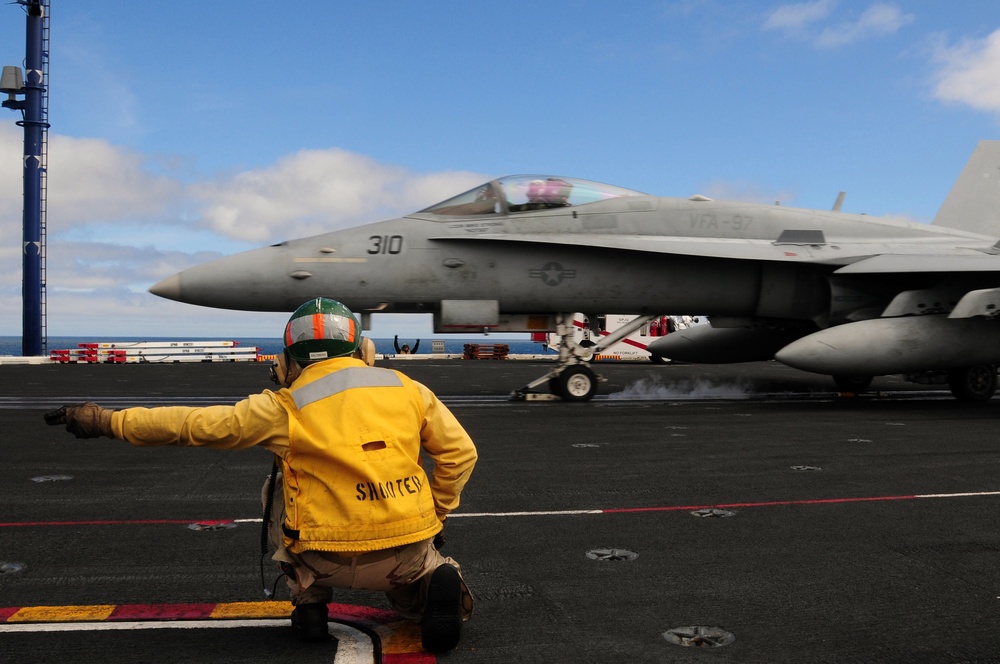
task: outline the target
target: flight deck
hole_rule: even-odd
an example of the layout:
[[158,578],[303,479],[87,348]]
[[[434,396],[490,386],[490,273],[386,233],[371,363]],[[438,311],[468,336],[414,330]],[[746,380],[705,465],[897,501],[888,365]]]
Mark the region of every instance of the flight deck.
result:
[[445,553],[459,561],[478,602],[456,651],[437,658],[420,651],[418,630],[396,618],[379,593],[335,591],[331,612],[337,642],[300,644],[288,622],[287,590],[278,582],[275,600],[263,595],[277,580],[270,562],[260,569],[260,488],[271,465],[264,450],[136,449],[118,440],[79,441],[42,421],[42,413],[63,403],[91,400],[110,406],[229,403],[270,386],[264,364],[2,366],[0,417],[6,473],[0,496],[0,660],[26,662],[238,662],[293,658],[301,662],[704,662],[1000,662],[1000,632],[995,628],[1000,601],[1000,451],[991,426],[1000,415],[1000,400],[972,405],[954,400],[946,387],[917,386],[892,378],[877,378],[870,392],[857,396],[838,393],[829,380],[769,362],[722,366],[597,363],[594,369],[608,379],[590,403],[510,401],[509,394],[545,370],[544,362],[378,361],[402,370],[438,393],[475,439],[481,457],[456,513],[447,521]]

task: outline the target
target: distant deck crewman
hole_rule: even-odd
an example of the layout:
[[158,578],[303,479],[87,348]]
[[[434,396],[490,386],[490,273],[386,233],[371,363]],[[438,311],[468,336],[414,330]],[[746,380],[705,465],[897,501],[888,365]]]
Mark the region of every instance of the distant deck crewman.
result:
[[401,348],[399,344],[398,335],[394,335],[394,347],[397,354],[416,354],[419,347],[420,339],[417,339],[412,349],[411,349],[409,345],[404,343]]

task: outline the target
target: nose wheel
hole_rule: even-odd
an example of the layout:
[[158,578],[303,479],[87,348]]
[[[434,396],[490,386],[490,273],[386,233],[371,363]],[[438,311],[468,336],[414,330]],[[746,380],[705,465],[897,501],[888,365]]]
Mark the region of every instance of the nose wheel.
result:
[[997,389],[997,366],[990,364],[984,364],[965,368],[955,369],[948,372],[948,378],[949,386],[954,396],[961,401],[974,402],[981,402],[991,400]]
[[599,380],[597,375],[587,366],[581,365],[576,365],[565,368],[560,374],[549,379],[550,392],[567,401],[577,402],[590,400],[596,393]]

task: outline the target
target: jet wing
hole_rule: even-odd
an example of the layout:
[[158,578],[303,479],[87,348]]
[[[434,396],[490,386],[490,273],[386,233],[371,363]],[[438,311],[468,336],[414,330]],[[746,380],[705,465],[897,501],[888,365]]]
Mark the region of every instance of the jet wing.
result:
[[906,254],[885,254],[873,256],[851,264],[836,270],[836,274],[857,274],[957,272],[1000,272],[1000,255],[995,255],[973,252],[974,253]]
[[922,246],[891,244],[876,242],[834,242],[815,244],[744,238],[653,236],[645,235],[566,233],[507,234],[491,233],[432,237],[433,241],[446,242],[456,241],[511,242],[563,245],[728,259],[805,263],[840,266],[836,273],[853,274],[904,272],[987,271],[1000,271],[1000,255],[985,254],[981,250],[927,243]]
[[[553,234],[478,234],[432,237],[431,240],[443,242],[459,241],[509,242],[564,245],[656,253],[749,260],[782,261],[845,264],[856,259],[822,246],[779,244],[769,240],[734,238],[709,238],[608,234],[577,234],[571,233]],[[865,257],[873,254],[870,250],[865,252]]]

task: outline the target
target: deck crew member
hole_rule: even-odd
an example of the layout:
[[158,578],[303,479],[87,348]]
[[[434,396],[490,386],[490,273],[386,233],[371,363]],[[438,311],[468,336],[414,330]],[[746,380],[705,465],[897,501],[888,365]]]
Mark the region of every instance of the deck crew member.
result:
[[[63,424],[80,439],[104,436],[124,440],[136,446],[178,445],[238,449],[259,445],[275,453],[280,481],[271,516],[270,540],[276,549],[273,557],[287,574],[293,605],[292,623],[305,641],[328,639],[328,609],[333,587],[384,591],[391,606],[404,617],[421,623],[424,648],[442,653],[457,646],[462,624],[472,613],[472,599],[456,561],[442,556],[433,543],[449,513],[455,509],[478,456],[472,440],[453,415],[428,388],[393,370],[371,367],[355,355],[361,345],[361,327],[351,311],[335,300],[318,298],[301,305],[286,323],[283,351],[273,369],[274,379],[284,387],[252,395],[232,406],[133,408],[112,412],[93,403],[65,406],[45,417],[50,424]],[[421,453],[435,462],[429,479],[421,466]]]
[[397,354],[415,354],[419,347],[420,339],[416,340],[414,345],[411,350],[409,345],[404,343],[401,348],[398,339],[398,335],[394,335],[394,348]]

